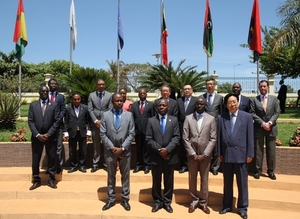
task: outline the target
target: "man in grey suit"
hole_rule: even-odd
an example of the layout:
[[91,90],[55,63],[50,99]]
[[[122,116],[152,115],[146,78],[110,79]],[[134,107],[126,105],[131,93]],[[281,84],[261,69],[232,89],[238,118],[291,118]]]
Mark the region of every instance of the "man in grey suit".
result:
[[57,153],[56,158],[57,172],[59,175],[62,171],[61,165],[62,166],[64,161],[63,156],[63,130],[64,126],[63,119],[65,115],[66,111],[65,100],[64,95],[61,94],[57,92],[58,87],[58,83],[56,79],[52,78],[48,80],[49,94],[49,98],[50,102],[57,102],[60,108],[60,125],[58,130],[57,145]]
[[54,189],[58,188],[55,183],[56,165],[56,145],[59,125],[61,120],[60,115],[60,106],[55,102],[51,103],[48,98],[49,91],[46,85],[42,85],[39,89],[39,100],[31,103],[29,107],[28,118],[28,124],[32,134],[31,137],[32,159],[32,165],[33,185],[28,189],[33,190],[41,186],[41,179],[39,175],[39,166],[44,146],[45,146],[47,159],[48,163],[48,171],[49,173],[48,186]]
[[123,97],[119,93],[113,94],[112,99],[113,109],[108,111],[104,113],[101,121],[100,134],[101,139],[104,145],[104,154],[107,165],[107,170],[108,178],[107,183],[108,191],[107,196],[108,200],[106,204],[103,206],[102,210],[107,210],[115,205],[116,196],[115,192],[116,176],[116,172],[117,162],[119,159],[121,177],[122,189],[122,200],[121,204],[126,211],[130,211],[129,199],[130,189],[130,178],[131,144],[135,134],[135,129],[133,117],[131,112],[126,111],[122,110],[123,104]]
[[[208,188],[208,178],[210,165],[211,155],[216,143],[217,134],[216,131],[216,122],[214,117],[204,112],[206,104],[207,104],[206,100],[202,95],[196,99],[195,105],[196,111],[192,114],[186,116],[183,127],[183,137],[184,144],[188,158],[189,182],[189,189],[192,199],[188,212],[191,213],[195,211],[195,208],[199,207],[205,214],[210,214],[210,210],[207,206],[208,196],[209,191]],[[199,171],[200,175],[201,182],[200,187],[200,191],[199,196],[197,190],[197,177]]]
[[93,162],[93,166],[91,170],[92,173],[97,171],[100,167],[99,166],[101,151],[101,146],[99,132],[101,121],[103,117],[104,112],[109,111],[112,107],[111,99],[112,95],[111,93],[105,90],[105,81],[102,79],[98,79],[97,82],[97,91],[90,93],[88,99],[88,110],[90,115],[91,121],[92,133],[92,137],[94,149]]
[[183,129],[183,124],[187,115],[191,114],[195,111],[195,107],[196,97],[192,97],[193,91],[193,87],[189,84],[185,84],[183,87],[183,92],[184,96],[180,97],[182,98],[177,99],[178,110],[178,114],[179,128],[181,133],[181,137],[179,147],[179,155],[178,153],[180,166],[179,173],[183,173],[187,171],[188,169],[188,164],[185,147],[183,141],[182,137]]
[[280,112],[280,108],[276,97],[268,94],[269,86],[269,82],[265,80],[261,80],[259,84],[260,95],[256,96],[251,102],[251,112],[253,117],[254,123],[254,128],[255,146],[256,152],[255,156],[256,164],[256,171],[254,177],[255,179],[259,179],[262,171],[262,167],[264,154],[264,142],[266,139],[266,147],[267,169],[267,173],[270,179],[276,180],[276,177],[274,173],[276,161],[276,137],[278,133],[277,126],[276,122],[279,116]]
[[147,174],[150,172],[149,155],[149,149],[146,143],[145,137],[147,124],[148,123],[148,119],[154,116],[154,104],[146,100],[147,96],[147,92],[146,89],[142,88],[141,90],[140,88],[138,95],[140,100],[133,103],[131,109],[135,123],[135,128],[136,154],[137,160],[135,169],[132,171],[135,173],[140,171],[144,168],[144,173]]
[[236,176],[238,191],[238,199],[237,204],[238,212],[241,218],[247,219],[247,211],[249,203],[248,196],[248,173],[247,166],[252,160],[254,156],[253,127],[253,122],[251,114],[250,114],[238,109],[239,99],[239,95],[232,93],[230,93],[225,96],[224,101],[229,112],[222,113],[218,118],[218,138],[217,142],[218,148],[218,156],[223,165],[223,179],[224,183],[223,188],[223,207],[219,212],[219,214],[224,214],[232,211],[233,197],[233,185],[234,173]]
[[[69,152],[70,168],[67,173],[75,172],[77,169],[85,174],[86,170],[85,163],[86,163],[87,143],[87,136],[91,135],[90,119],[88,110],[87,106],[81,103],[81,96],[77,93],[72,93],[72,103],[67,107],[66,114],[64,121],[65,125],[64,130],[64,136],[68,139],[69,145]],[[77,158],[77,142],[79,147],[78,154],[78,161]]]
[[[152,178],[152,196],[155,202],[155,204],[152,209],[152,212],[156,212],[163,207],[167,212],[172,213],[173,211],[171,205],[173,193],[174,181],[174,167],[178,160],[176,151],[176,147],[178,143],[180,138],[180,134],[178,122],[177,118],[168,114],[167,113],[169,108],[168,101],[164,99],[158,101],[156,108],[158,113],[156,117],[149,118],[146,131],[146,139],[148,147],[150,147],[150,158]],[[163,179],[164,189],[162,198],[161,183],[163,174]]]
[[[216,83],[214,78],[210,78],[206,79],[206,86],[207,92],[203,94],[204,97],[207,101],[206,112],[214,117],[216,117],[215,118],[217,122],[217,117],[222,113],[223,105],[223,97],[215,92],[215,89]],[[218,174],[218,170],[220,166],[220,162],[217,156],[217,151],[215,146],[213,153],[210,170],[214,176]]]
[[156,115],[158,113],[156,107],[161,99],[164,99],[168,101],[169,108],[168,113],[168,115],[171,115],[177,117],[178,115],[178,108],[176,100],[170,98],[171,93],[171,89],[169,85],[162,85],[161,90],[161,97],[155,100],[154,104],[155,108]]

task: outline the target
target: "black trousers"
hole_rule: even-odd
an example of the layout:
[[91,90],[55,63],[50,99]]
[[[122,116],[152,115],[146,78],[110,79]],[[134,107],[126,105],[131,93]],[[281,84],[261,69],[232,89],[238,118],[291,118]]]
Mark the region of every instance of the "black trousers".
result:
[[[85,167],[87,150],[87,145],[86,136],[83,137],[81,136],[79,131],[77,131],[75,138],[69,138],[69,151],[70,167]],[[77,143],[79,147],[78,152],[78,162],[77,159]]]

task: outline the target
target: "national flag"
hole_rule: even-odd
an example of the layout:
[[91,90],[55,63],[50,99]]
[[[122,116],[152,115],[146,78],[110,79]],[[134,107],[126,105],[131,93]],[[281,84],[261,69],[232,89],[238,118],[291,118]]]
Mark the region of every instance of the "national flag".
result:
[[206,8],[204,20],[204,26],[203,43],[203,48],[206,53],[208,57],[211,57],[213,52],[213,46],[214,48],[213,41],[213,24],[210,9],[209,0],[206,0]]
[[120,0],[118,0],[118,51],[121,51],[124,45],[123,29],[123,26],[121,17],[120,4]]
[[69,26],[70,24],[71,38],[72,42],[73,50],[75,49],[75,45],[77,44],[77,29],[76,24],[75,9],[74,2],[75,1],[71,0],[70,13]]
[[248,38],[248,43],[250,47],[250,50],[253,50],[254,54],[254,62],[258,61],[259,59],[260,54],[262,54],[262,49],[261,34],[260,17],[259,6],[259,2],[258,0],[254,0],[251,18],[249,31]]
[[15,26],[13,41],[16,45],[15,49],[16,51],[16,56],[18,59],[20,61],[25,52],[25,47],[27,46],[28,42],[26,27],[26,24],[24,10],[23,1],[21,0],[19,0],[18,6],[17,15]]
[[167,31],[165,15],[164,4],[163,0],[161,0],[162,15],[161,32],[161,50],[162,62],[164,65],[168,65],[168,56],[167,45],[167,41],[168,31]]

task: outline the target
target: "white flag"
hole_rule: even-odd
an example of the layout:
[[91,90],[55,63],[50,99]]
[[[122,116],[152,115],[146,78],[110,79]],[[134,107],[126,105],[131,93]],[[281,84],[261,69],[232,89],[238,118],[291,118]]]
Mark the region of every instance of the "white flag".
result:
[[77,42],[77,31],[75,15],[75,9],[73,0],[71,0],[70,13],[70,18],[69,23],[71,30],[72,41],[73,47],[73,51],[75,48],[75,46]]

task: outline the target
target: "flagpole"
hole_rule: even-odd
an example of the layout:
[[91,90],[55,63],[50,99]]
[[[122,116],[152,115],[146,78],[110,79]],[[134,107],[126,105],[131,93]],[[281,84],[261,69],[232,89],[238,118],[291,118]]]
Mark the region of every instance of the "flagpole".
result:
[[259,58],[257,61],[257,94],[259,94],[259,92],[258,85],[260,80],[259,75]]
[[161,43],[160,48],[161,52],[160,63],[162,66],[163,62],[163,52],[162,45],[163,47],[162,38],[162,21],[163,17],[161,16],[163,16],[162,9],[163,0],[160,0],[160,45]]
[[207,55],[207,79],[209,76],[209,57]]
[[72,55],[73,43],[72,32],[72,28],[70,28],[70,76],[72,73]]
[[20,110],[21,104],[21,89],[22,77],[21,72],[22,60],[20,57],[19,64],[19,81],[18,92],[19,100],[18,107],[19,105],[18,109],[19,119],[21,116],[21,108]]

